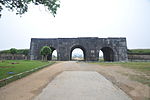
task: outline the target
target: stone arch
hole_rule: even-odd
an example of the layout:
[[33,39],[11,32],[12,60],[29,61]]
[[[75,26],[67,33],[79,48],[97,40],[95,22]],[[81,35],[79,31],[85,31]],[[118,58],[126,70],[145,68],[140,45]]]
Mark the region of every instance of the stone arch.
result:
[[[33,38],[31,39],[30,48],[30,59],[33,60],[39,60],[43,57],[40,54],[40,50],[42,46],[46,46],[53,47],[57,50],[57,60],[63,61],[67,61],[71,59],[71,54],[73,49],[78,47],[79,48],[84,52],[84,57],[86,61],[98,61],[99,55],[99,50],[103,49],[102,50],[105,54],[105,61],[126,61],[128,60],[127,55],[127,49],[126,38],[107,38],[89,37],[81,37],[77,38]],[[49,59],[51,58],[50,56]],[[103,47],[105,48],[102,48]]]
[[82,50],[83,52],[83,57],[85,61],[86,59],[86,50],[83,46],[79,45],[75,45],[71,47],[70,52],[70,60],[72,60],[72,53],[74,49],[78,48]]
[[115,61],[115,54],[114,50],[110,47],[104,47],[100,49],[103,53],[104,62],[105,61]]
[[48,55],[47,60],[52,60],[52,54],[54,51],[55,49],[57,52],[57,49],[53,47],[50,47],[52,51],[52,53]]

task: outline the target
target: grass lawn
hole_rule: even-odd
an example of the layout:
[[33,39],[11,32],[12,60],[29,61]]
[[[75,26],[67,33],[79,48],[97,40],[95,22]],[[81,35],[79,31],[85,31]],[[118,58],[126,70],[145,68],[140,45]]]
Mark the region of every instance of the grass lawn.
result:
[[138,81],[144,84],[146,84],[150,86],[150,62],[109,62],[111,63],[107,62],[109,63],[105,62],[96,62],[96,64],[98,64],[106,66],[117,66],[115,65],[120,66],[127,68],[130,68],[144,73],[146,75],[137,75],[135,76],[131,75],[130,78],[134,80]]
[[0,80],[13,75],[26,71],[39,67],[45,65],[55,63],[53,62],[49,62],[37,61],[23,60],[7,60],[3,61],[0,61]]

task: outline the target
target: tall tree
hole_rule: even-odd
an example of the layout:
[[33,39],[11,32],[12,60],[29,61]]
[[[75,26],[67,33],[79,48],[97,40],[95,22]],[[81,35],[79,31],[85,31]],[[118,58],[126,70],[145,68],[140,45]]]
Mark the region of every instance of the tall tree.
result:
[[47,56],[52,53],[52,51],[50,47],[48,46],[43,46],[41,49],[40,53],[42,56],[42,60],[46,60],[47,62]]
[[29,53],[29,49],[24,49],[23,51],[23,55],[25,55],[25,59],[26,61]]
[[11,47],[10,52],[12,54],[12,58],[14,61],[15,55],[17,52],[17,50],[18,49],[12,48]]
[[5,8],[7,8],[12,11],[16,10],[17,11],[16,15],[17,14],[21,15],[28,11],[28,7],[30,3],[31,5],[31,3],[35,5],[43,5],[49,10],[51,14],[55,17],[57,9],[58,8],[60,7],[60,3],[59,0],[0,0],[0,18],[2,14],[1,15],[1,11]]

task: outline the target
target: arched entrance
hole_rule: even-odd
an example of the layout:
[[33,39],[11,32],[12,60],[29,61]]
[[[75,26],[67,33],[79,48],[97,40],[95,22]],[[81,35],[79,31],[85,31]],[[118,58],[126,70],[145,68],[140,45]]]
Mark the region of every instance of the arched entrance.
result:
[[112,48],[108,47],[104,47],[100,50],[103,52],[103,57],[104,61],[114,61],[114,52]]
[[102,62],[104,61],[104,55],[102,51],[100,49],[99,54],[99,61]]
[[48,55],[47,60],[57,60],[57,51],[54,47],[50,47],[52,51],[52,53]]
[[54,50],[52,53],[52,59],[50,59],[54,61],[57,60],[57,50]]
[[77,46],[72,47],[70,53],[70,60],[86,60],[86,53],[85,49],[81,46],[79,45],[75,45]]

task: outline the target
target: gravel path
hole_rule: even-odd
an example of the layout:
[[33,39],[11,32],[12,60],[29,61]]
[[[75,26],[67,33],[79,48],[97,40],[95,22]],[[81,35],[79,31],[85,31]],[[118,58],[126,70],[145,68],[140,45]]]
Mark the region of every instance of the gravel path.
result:
[[50,83],[48,85],[42,92],[39,96],[37,96],[35,100],[132,100],[131,98],[126,95],[123,91],[118,88],[113,86],[113,84],[104,77],[98,73],[93,71],[64,71],[59,75]]

